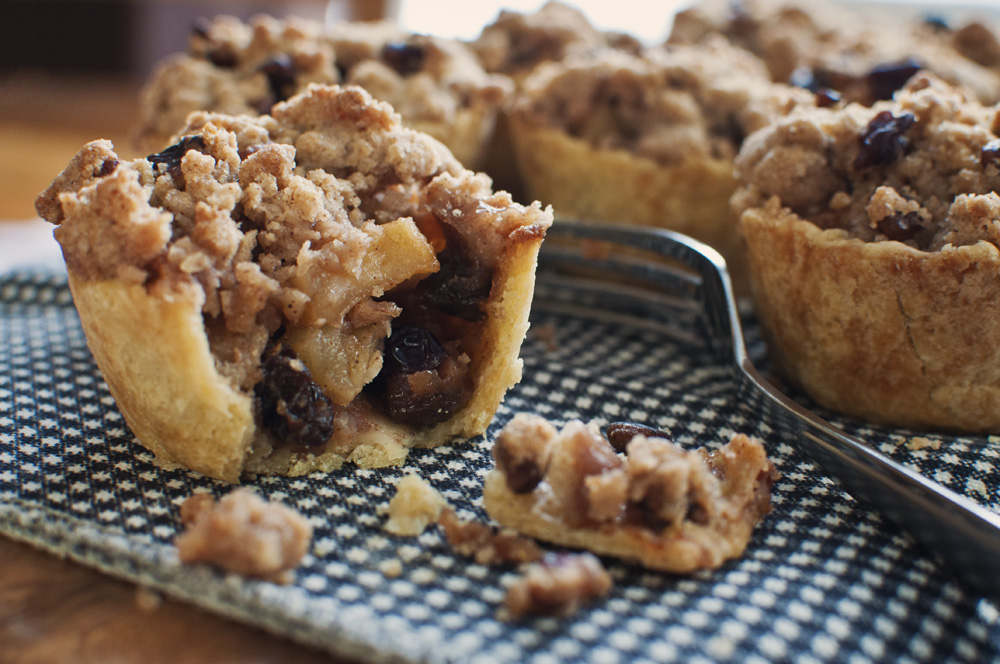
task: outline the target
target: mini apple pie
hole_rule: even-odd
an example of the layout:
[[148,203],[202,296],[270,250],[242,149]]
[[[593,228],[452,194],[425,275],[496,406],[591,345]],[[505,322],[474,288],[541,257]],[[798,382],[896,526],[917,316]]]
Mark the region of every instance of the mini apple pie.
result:
[[174,55],[162,62],[143,92],[141,142],[146,150],[160,150],[169,137],[185,125],[188,112],[201,111],[257,115],[269,113],[272,106],[305,89],[310,83],[356,85],[366,88],[376,99],[390,103],[409,127],[428,133],[447,145],[459,162],[476,169],[493,131],[495,119],[512,86],[506,77],[486,74],[471,49],[459,41],[407,33],[387,23],[337,23],[328,28],[314,22],[295,18],[281,20],[261,15],[246,23],[225,15],[197,26],[190,37],[188,52]]
[[782,374],[823,406],[878,423],[919,428],[942,428],[972,431],[1000,431],[1000,289],[1000,141],[996,108],[986,107],[930,75],[919,74],[891,101],[880,102],[869,108],[854,104],[840,109],[816,109],[785,119],[749,138],[736,162],[741,184],[733,200],[747,246],[756,311],[773,360]]
[[965,86],[986,104],[1000,100],[1000,48],[995,34],[984,24],[973,21],[953,28],[940,15],[911,18],[898,11],[886,11],[856,3],[821,3],[798,0],[758,0],[737,2],[701,0],[675,16],[669,43],[690,44],[721,36],[762,58],[774,81],[805,87],[832,101],[841,99],[866,105],[889,98],[919,70],[927,70],[956,85]]
[[777,475],[761,444],[740,433],[716,452],[682,450],[658,431],[632,425],[613,425],[610,442],[594,426],[573,420],[560,431],[540,416],[519,414],[499,434],[493,451],[497,467],[486,476],[483,498],[488,514],[500,524],[541,540],[640,563],[648,568],[676,573],[716,568],[743,553],[754,528],[770,510],[770,489]]
[[507,389],[521,378],[520,346],[527,328],[537,252],[552,215],[537,204],[525,207],[490,189],[488,178],[463,169],[441,143],[402,126],[398,114],[360,88],[314,86],[261,117],[195,113],[173,146],[143,159],[121,161],[106,140],[88,144],[36,202],[41,215],[54,224],[68,266],[70,285],[92,352],[125,418],[140,441],[159,457],[226,481],[237,481],[243,473],[297,474],[334,468],[348,460],[367,468],[399,463],[411,446],[431,446],[484,432]]
[[520,171],[530,197],[551,205],[564,217],[666,228],[684,233],[718,248],[733,267],[739,264],[742,252],[728,200],[734,189],[733,160],[745,136],[802,103],[810,103],[811,96],[804,91],[771,83],[761,63],[748,53],[719,41],[712,44],[649,51],[639,57],[611,48],[591,56],[542,65],[527,79],[509,115]]

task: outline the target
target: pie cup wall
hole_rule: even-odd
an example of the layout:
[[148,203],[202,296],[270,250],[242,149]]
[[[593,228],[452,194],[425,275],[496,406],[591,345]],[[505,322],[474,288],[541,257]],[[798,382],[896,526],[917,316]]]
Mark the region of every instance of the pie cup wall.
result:
[[1000,251],[987,242],[926,253],[898,242],[863,242],[840,230],[823,230],[773,201],[762,208],[749,208],[740,216],[740,228],[745,239],[757,316],[778,372],[824,407],[881,424],[913,428],[988,432],[1000,430],[1000,320]]

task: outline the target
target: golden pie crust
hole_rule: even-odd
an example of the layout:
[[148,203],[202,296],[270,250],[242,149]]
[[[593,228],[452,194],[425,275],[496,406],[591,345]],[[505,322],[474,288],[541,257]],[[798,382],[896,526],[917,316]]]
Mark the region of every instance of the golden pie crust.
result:
[[747,243],[756,310],[772,357],[782,374],[823,406],[877,423],[921,429],[941,428],[988,432],[1000,430],[1000,346],[989,340],[1000,338],[1000,250],[987,241],[926,253],[896,242],[864,242],[838,229],[824,230],[775,205],[743,212],[740,225]]

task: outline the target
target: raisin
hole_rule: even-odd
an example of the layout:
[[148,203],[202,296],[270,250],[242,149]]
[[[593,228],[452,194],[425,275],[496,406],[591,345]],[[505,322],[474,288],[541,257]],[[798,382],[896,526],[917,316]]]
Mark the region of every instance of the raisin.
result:
[[418,325],[407,325],[394,332],[387,341],[383,368],[373,386],[384,390],[383,397],[389,417],[397,422],[420,426],[428,426],[445,420],[462,404],[471,392],[466,369],[450,358],[442,345],[430,331]]
[[464,401],[467,390],[463,384],[444,380],[435,371],[408,373],[392,373],[386,376],[385,404],[390,418],[397,422],[417,426],[430,426],[448,419]]
[[176,181],[182,179],[182,174],[180,165],[183,158],[190,150],[202,151],[205,147],[204,139],[199,135],[192,135],[184,138],[180,141],[158,153],[147,156],[146,159],[154,168],[159,165],[165,165],[164,171]]
[[334,433],[334,411],[332,403],[313,380],[309,372],[290,347],[282,345],[271,350],[262,363],[262,379],[255,387],[255,394],[260,405],[263,424],[282,444],[310,448],[322,446]]
[[509,449],[503,446],[494,446],[494,454],[498,467],[503,469],[507,485],[511,491],[517,494],[529,493],[540,483],[545,474],[545,470],[534,456],[517,456]]
[[910,78],[924,67],[912,57],[900,62],[882,64],[875,67],[867,74],[866,79],[872,100],[880,100],[891,99],[894,93],[905,85]]
[[258,71],[263,72],[267,78],[272,96],[275,103],[286,100],[295,93],[296,75],[296,67],[290,56],[286,54],[279,54],[259,67]]
[[115,171],[119,164],[119,160],[115,159],[108,159],[102,162],[101,166],[96,175],[99,177],[103,177],[109,175]]
[[936,32],[946,32],[951,30],[950,26],[947,20],[943,15],[937,14],[928,14],[923,17],[923,23]]
[[408,325],[402,327],[391,334],[387,342],[387,357],[393,361],[398,370],[404,373],[413,373],[437,369],[447,356],[447,354],[435,336],[425,328],[415,325]]
[[898,212],[890,215],[877,222],[878,230],[890,240],[904,242],[916,236],[923,228],[922,221],[918,213],[914,212],[902,213]]
[[990,141],[983,146],[981,153],[981,161],[984,167],[987,165],[992,164],[1000,167],[1000,139],[997,139]]
[[842,95],[838,92],[830,88],[822,87],[815,92],[815,102],[818,108],[829,108],[837,105],[842,99]]
[[422,46],[414,44],[398,43],[396,44],[387,44],[382,50],[382,58],[384,62],[402,76],[407,76],[419,72],[423,67],[426,56],[426,51]]
[[893,115],[890,111],[882,111],[873,118],[859,138],[861,149],[854,163],[854,168],[861,169],[877,165],[888,165],[895,161],[902,153],[908,144],[905,133],[916,121],[915,116],[909,113],[903,113],[898,116]]
[[608,425],[606,433],[609,442],[616,451],[625,454],[628,444],[635,435],[643,435],[649,438],[661,438],[670,440],[670,436],[667,432],[642,424],[630,422],[615,422]]
[[811,92],[816,92],[822,88],[827,87],[828,83],[825,76],[820,72],[809,67],[803,66],[795,68],[789,77],[788,84],[805,89]]
[[438,257],[441,267],[439,271],[426,279],[424,285],[427,303],[443,312],[466,320],[475,321],[482,320],[486,315],[478,305],[489,296],[492,287],[493,271],[482,269],[478,262],[459,252],[445,249]]

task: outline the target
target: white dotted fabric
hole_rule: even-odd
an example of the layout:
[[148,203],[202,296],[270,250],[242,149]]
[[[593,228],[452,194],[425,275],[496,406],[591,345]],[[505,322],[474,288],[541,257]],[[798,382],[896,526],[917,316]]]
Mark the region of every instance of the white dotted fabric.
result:
[[[178,563],[171,543],[179,528],[179,503],[197,489],[224,495],[231,488],[190,472],[159,469],[129,432],[91,358],[62,274],[22,272],[0,278],[0,532],[221,613],[336,653],[376,661],[480,662],[935,662],[1000,661],[1000,616],[996,605],[969,594],[904,537],[845,494],[784,441],[776,439],[735,402],[731,374],[704,349],[667,340],[655,332],[563,315],[537,313],[524,347],[525,379],[508,396],[486,437],[430,451],[413,451],[405,467],[375,472],[350,469],[302,478],[262,478],[252,483],[263,496],[284,501],[308,516],[315,529],[313,547],[290,586],[278,586]],[[570,418],[638,421],[670,430],[682,446],[717,446],[738,430],[763,439],[782,477],[773,491],[774,511],[757,530],[744,556],[714,572],[678,578],[605,559],[616,583],[610,595],[570,617],[504,622],[497,614],[516,569],[483,567],[453,553],[435,526],[414,540],[384,533],[381,514],[403,473],[415,471],[432,483],[464,517],[484,519],[480,481],[491,466],[489,441],[516,411],[536,412],[560,424]],[[914,451],[905,444],[913,433],[869,429],[840,422],[885,453],[985,505],[998,508],[996,464],[1000,441],[991,437],[926,437],[932,445]],[[403,574],[393,579],[382,571],[401,561]]]

